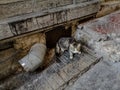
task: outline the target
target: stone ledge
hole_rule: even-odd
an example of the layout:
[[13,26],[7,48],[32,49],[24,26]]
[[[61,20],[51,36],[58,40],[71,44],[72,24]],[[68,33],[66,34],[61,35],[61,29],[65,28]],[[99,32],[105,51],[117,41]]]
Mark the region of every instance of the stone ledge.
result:
[[5,4],[7,4],[16,2],[21,1],[25,1],[23,0],[0,0],[0,5]]
[[49,0],[51,1],[47,0],[12,0],[8,1],[10,0],[6,1],[7,0],[3,1],[4,0],[0,1],[0,14],[1,12],[0,17],[0,19],[2,19],[15,16],[20,15],[26,14],[28,13],[40,11],[39,12],[46,10],[50,10],[52,8],[60,7],[65,6],[71,4],[73,4],[73,1],[71,0]]
[[[83,17],[89,15],[96,13],[99,9],[99,5],[98,1],[90,1],[92,2],[87,2],[82,4],[74,5],[70,5],[49,10],[49,11],[50,12],[46,11],[42,13],[41,12],[28,14],[14,17],[2,20],[0,20],[0,26],[4,28],[0,28],[1,33],[0,34],[0,40],[7,38],[10,38],[11,37],[20,35],[26,33],[40,29],[54,25],[58,24],[72,20]],[[3,31],[3,30],[5,29],[7,33],[5,35]],[[83,13],[78,13],[78,12],[82,12]],[[8,27],[6,30],[6,26]],[[23,28],[20,28],[21,27]],[[10,34],[7,34],[8,33]]]

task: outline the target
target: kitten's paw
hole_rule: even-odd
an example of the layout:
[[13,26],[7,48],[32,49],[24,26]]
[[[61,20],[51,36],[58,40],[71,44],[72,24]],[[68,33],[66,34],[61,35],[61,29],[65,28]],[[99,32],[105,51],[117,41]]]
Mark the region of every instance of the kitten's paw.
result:
[[70,59],[73,59],[73,57],[70,57]]
[[78,54],[81,54],[81,52],[78,52]]

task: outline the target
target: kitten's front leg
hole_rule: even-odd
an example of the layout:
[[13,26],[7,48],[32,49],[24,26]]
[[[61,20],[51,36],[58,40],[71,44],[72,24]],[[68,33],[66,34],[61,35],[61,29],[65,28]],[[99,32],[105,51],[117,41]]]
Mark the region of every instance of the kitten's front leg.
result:
[[69,52],[70,56],[70,59],[73,59],[73,54],[70,50]]
[[81,52],[78,52],[78,54],[81,54]]

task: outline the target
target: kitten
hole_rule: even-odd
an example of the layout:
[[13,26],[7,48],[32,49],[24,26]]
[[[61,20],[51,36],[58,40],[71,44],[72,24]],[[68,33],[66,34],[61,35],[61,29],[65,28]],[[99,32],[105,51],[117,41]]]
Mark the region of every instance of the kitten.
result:
[[80,52],[81,48],[81,44],[77,42],[72,38],[71,37],[67,37],[65,38],[61,38],[56,45],[56,54],[57,56],[61,56],[65,51],[68,51],[70,55],[70,59],[73,59],[73,54],[77,53],[80,54],[81,54],[81,50]]
[[75,41],[71,43],[70,42],[69,49],[70,59],[73,59],[73,55],[76,54],[81,54],[81,44]]

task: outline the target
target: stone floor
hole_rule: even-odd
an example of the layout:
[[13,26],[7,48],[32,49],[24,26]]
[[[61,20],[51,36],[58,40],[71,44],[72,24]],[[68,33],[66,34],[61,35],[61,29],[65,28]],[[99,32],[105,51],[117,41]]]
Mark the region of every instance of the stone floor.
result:
[[[116,54],[115,53],[114,55],[115,51],[119,52],[120,51],[117,47],[118,46],[120,46],[120,43],[118,42],[116,43],[118,44],[113,43],[115,48],[117,48],[116,50],[113,47],[109,48],[108,52],[105,54],[104,48],[105,47],[99,44],[103,42],[110,41],[106,39],[107,40],[104,40],[97,45],[96,46],[97,48],[93,48],[96,50],[100,45],[101,46],[99,50],[98,51],[99,54],[100,50],[102,51],[102,56],[105,58],[100,62],[98,63],[88,71],[81,76],[78,76],[74,82],[70,81],[72,84],[68,84],[62,89],[67,90],[120,90],[120,65],[119,58],[115,60],[109,54],[107,58],[104,57],[107,56],[108,53],[111,53],[113,56],[114,58],[116,55],[120,56],[120,55]],[[107,36],[107,34],[117,33],[115,34],[119,36],[113,37],[112,41],[114,41],[114,39],[119,38],[120,30],[118,27],[120,27],[119,22],[120,21],[118,17],[120,16],[120,11],[119,11],[115,13],[101,18],[96,20],[96,22],[92,21],[93,22],[88,22],[89,27],[86,29],[85,30],[90,33],[93,34],[94,34],[92,39],[96,39],[95,36],[97,36],[97,35],[103,38],[103,35]],[[96,32],[97,27],[97,24],[101,26],[101,28],[100,30]],[[105,48],[107,49],[112,43],[108,44],[107,44]],[[113,21],[111,22],[109,22],[113,16],[114,17],[115,17]],[[103,24],[106,23],[107,25],[108,26],[101,25],[99,24]],[[106,29],[107,31],[107,32],[103,34],[103,30],[105,32]],[[117,24],[117,26],[111,25],[112,24]],[[84,24],[85,27],[87,27],[87,24]],[[96,44],[92,44],[91,46],[95,45]],[[111,26],[112,26],[112,28],[108,28]],[[90,27],[93,27],[91,30]],[[109,37],[112,38],[112,35]],[[96,41],[94,42],[98,42],[100,41]],[[111,61],[112,58],[112,63]],[[105,20],[106,18],[106,22]],[[101,32],[102,34],[100,34]],[[109,32],[110,31],[112,32]],[[115,61],[117,62],[114,62]]]
[[109,63],[106,61],[102,61],[97,64],[95,66],[82,76],[77,79],[75,83],[74,81],[74,84],[70,86],[65,87],[65,90],[120,90],[120,69],[119,67],[120,63],[113,64]]

